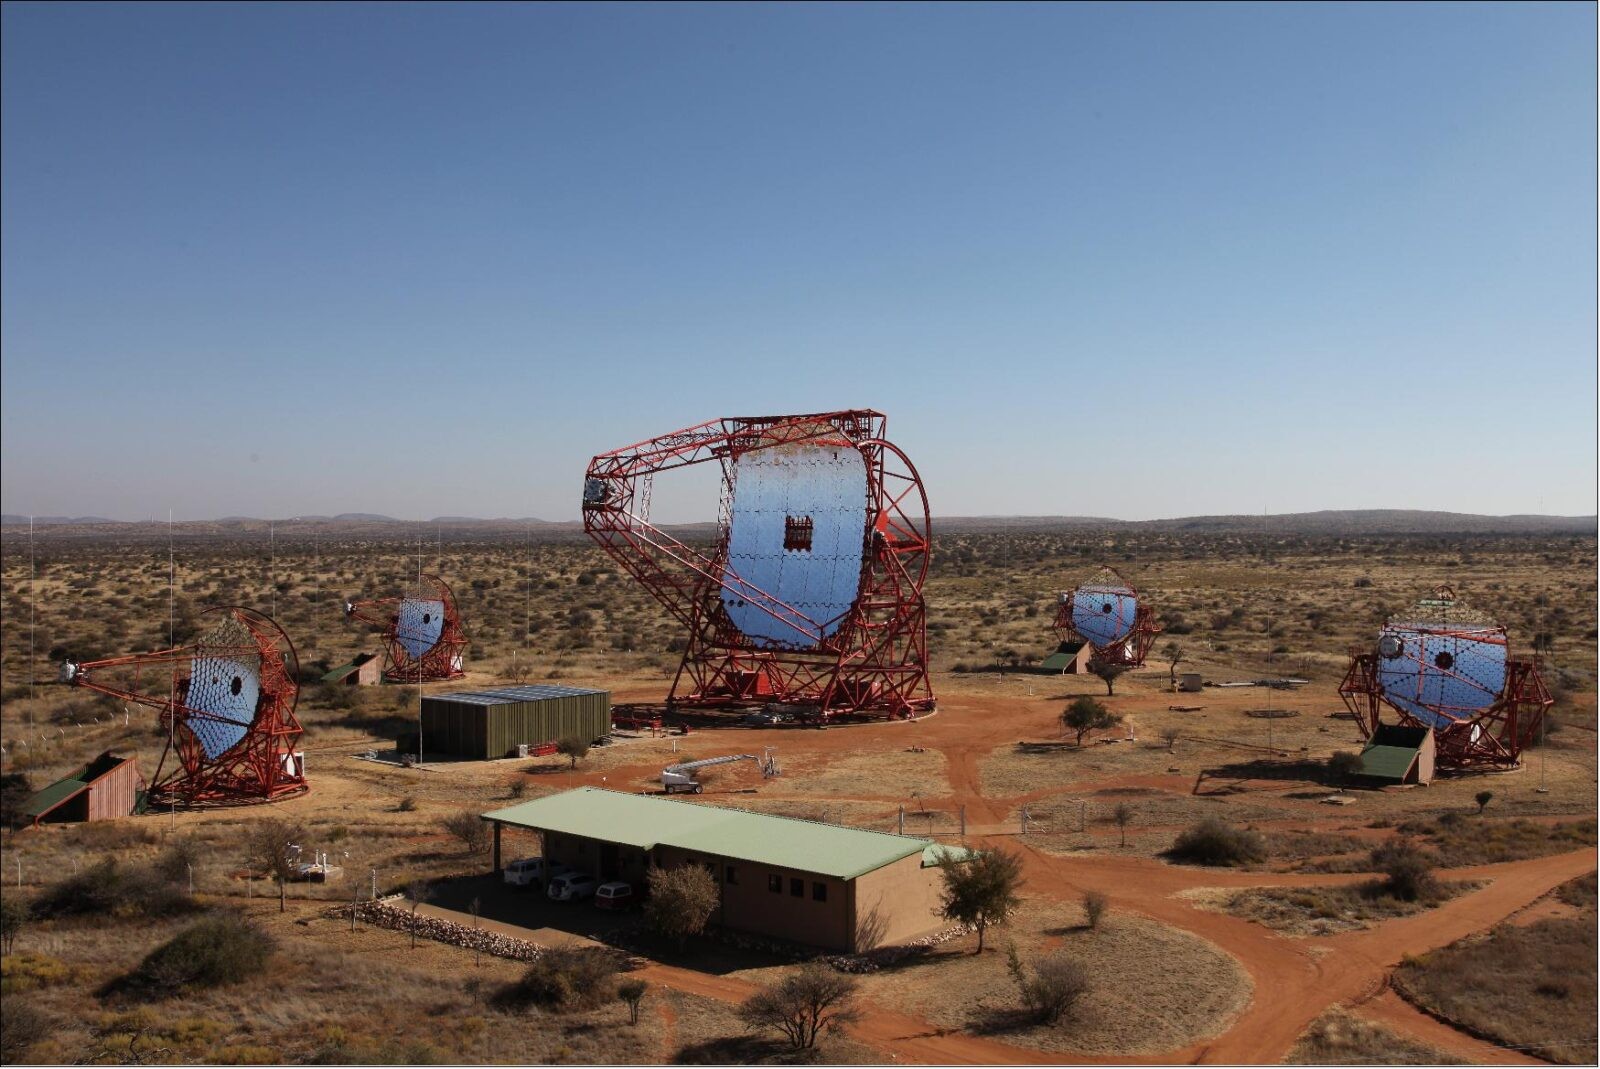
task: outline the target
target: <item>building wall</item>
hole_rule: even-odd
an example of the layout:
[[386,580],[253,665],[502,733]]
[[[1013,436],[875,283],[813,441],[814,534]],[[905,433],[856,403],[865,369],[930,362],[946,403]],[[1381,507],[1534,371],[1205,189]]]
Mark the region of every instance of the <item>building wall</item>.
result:
[[422,699],[422,728],[425,752],[494,760],[514,753],[519,743],[534,745],[575,735],[589,741],[610,732],[610,696],[606,691],[523,702],[488,705],[451,702],[446,694]]
[[1424,785],[1430,784],[1434,777],[1436,750],[1434,734],[1430,730],[1419,748],[1419,754],[1416,768],[1418,782]]
[[381,683],[383,663],[381,658],[374,655],[347,678],[347,683],[354,685],[376,685]]
[[940,916],[943,881],[938,867],[923,868],[919,853],[858,877],[853,883],[853,920],[856,951],[867,951],[875,946],[899,944],[942,929],[949,923]]
[[86,792],[88,799],[87,821],[114,819],[129,816],[133,811],[140,782],[135,761],[126,760],[98,779],[92,782]]
[[835,950],[850,950],[853,945],[849,881],[808,872],[768,866],[712,855],[694,854],[671,847],[658,847],[654,853],[658,864],[665,869],[691,863],[713,868],[721,893],[721,905],[713,921],[729,929]]

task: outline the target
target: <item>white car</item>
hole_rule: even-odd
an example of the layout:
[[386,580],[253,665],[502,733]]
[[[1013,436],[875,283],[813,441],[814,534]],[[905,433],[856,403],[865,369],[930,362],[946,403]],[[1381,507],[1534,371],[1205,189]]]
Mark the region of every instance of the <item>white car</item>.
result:
[[593,876],[583,873],[570,872],[551,880],[547,892],[550,899],[557,901],[576,901],[592,897],[597,889],[597,882]]
[[[544,860],[541,856],[516,860],[506,865],[503,874],[504,882],[514,886],[529,886],[542,882],[544,875]],[[570,871],[567,867],[556,863],[551,866],[551,878],[559,877]]]

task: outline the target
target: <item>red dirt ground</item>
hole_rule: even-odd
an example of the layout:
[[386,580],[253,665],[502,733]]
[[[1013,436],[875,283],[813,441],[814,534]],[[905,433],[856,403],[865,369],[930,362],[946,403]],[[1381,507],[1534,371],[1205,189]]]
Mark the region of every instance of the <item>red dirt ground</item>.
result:
[[[1194,777],[1173,775],[1114,777],[1042,789],[1006,799],[982,796],[979,762],[1009,740],[1056,736],[1055,702],[959,694],[950,696],[940,714],[912,725],[885,723],[823,731],[779,732],[776,740],[810,756],[902,746],[910,741],[945,754],[950,794],[924,802],[951,811],[965,804],[974,840],[1002,842],[1023,854],[1029,894],[1074,903],[1087,889],[1105,893],[1117,909],[1135,912],[1206,939],[1238,959],[1254,981],[1253,1001],[1225,1033],[1205,1042],[1152,1057],[1044,1052],[934,1027],[924,1020],[878,1006],[867,1006],[852,1034],[891,1061],[939,1064],[1158,1063],[1279,1064],[1305,1028],[1328,1008],[1342,1004],[1435,1047],[1475,1061],[1531,1063],[1527,1058],[1457,1032],[1410,1007],[1387,990],[1387,975],[1405,955],[1422,953],[1489,927],[1526,908],[1560,884],[1596,868],[1596,853],[1588,849],[1526,861],[1453,870],[1440,875],[1485,881],[1485,886],[1423,913],[1386,922],[1373,929],[1317,938],[1293,939],[1246,920],[1197,908],[1178,894],[1194,887],[1333,885],[1371,878],[1352,874],[1293,874],[1195,870],[1137,857],[1068,858],[1047,853],[1013,835],[984,834],[983,828],[1004,826],[1017,806],[1052,795],[1135,786],[1188,795]],[[742,1000],[753,991],[748,982],[650,963],[641,975],[665,986],[730,1002]],[[1281,826],[1314,829],[1351,821],[1348,814],[1330,813],[1327,822],[1308,819],[1303,808],[1286,810]],[[659,763],[608,769],[609,783],[619,783],[627,776],[651,777],[660,769]],[[718,730],[719,742],[773,742],[773,732]],[[896,804],[903,799],[863,794],[844,800]],[[578,775],[578,782],[599,786],[600,774]]]

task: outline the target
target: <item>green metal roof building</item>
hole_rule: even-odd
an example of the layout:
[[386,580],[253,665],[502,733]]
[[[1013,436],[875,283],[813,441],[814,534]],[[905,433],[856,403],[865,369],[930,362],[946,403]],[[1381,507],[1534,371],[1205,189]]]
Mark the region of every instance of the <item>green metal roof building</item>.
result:
[[589,742],[611,731],[611,703],[608,691],[556,685],[501,687],[493,690],[436,694],[424,697],[421,704],[422,749],[426,753],[485,759],[515,756],[520,745],[537,746],[571,736]]
[[642,894],[648,869],[698,863],[709,871],[720,887],[721,901],[716,921],[724,926],[794,942],[850,951],[913,938],[944,926],[937,913],[941,883],[938,866],[944,856],[960,861],[971,855],[966,849],[920,838],[652,796],[586,788],[563,792],[482,814],[495,828],[495,869],[501,869],[502,830],[508,827],[539,832],[547,859],[593,874],[599,881],[624,880]]
[[1371,782],[1385,784],[1430,783],[1434,774],[1435,744],[1432,730],[1427,728],[1379,724],[1361,754],[1360,777]]

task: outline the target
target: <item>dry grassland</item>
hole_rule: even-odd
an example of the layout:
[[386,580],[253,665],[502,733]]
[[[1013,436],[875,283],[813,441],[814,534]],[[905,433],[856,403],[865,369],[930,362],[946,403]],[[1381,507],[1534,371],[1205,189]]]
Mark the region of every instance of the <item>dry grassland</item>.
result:
[[[996,1035],[1016,1045],[1057,1052],[1136,1054],[1171,1050],[1222,1032],[1249,999],[1252,983],[1236,962],[1202,939],[1138,917],[1112,914],[1095,929],[1087,928],[1081,909],[1072,906],[1044,908],[1029,904],[1006,929],[990,930],[984,954],[975,954],[975,935],[947,944],[933,955],[866,977],[864,987],[871,996],[913,1010],[938,1026]],[[1017,1004],[1016,987],[1007,970],[1004,946],[1014,942],[1024,960],[1045,952],[1062,952],[1083,964],[1092,980],[1089,992],[1068,1018],[1054,1026],[1014,1026],[1009,1019]]]
[[[485,871],[489,859],[450,838],[440,821],[461,809],[478,812],[579,784],[648,791],[671,761],[776,747],[784,776],[765,782],[751,764],[711,774],[702,801],[892,831],[904,806],[907,832],[955,839],[961,803],[979,832],[1015,834],[1025,806],[1032,820],[1027,846],[1084,861],[1155,858],[1183,828],[1208,815],[1261,831],[1272,849],[1262,871],[1358,870],[1369,850],[1408,823],[1457,865],[1593,844],[1595,801],[1595,543],[1593,537],[1337,537],[1138,534],[1087,532],[941,535],[928,588],[931,656],[941,713],[925,723],[809,730],[710,730],[675,739],[632,738],[592,751],[573,771],[563,759],[436,763],[414,771],[354,759],[415,725],[416,687],[329,688],[315,678],[378,641],[342,618],[343,598],[398,593],[417,569],[415,542],[279,536],[273,564],[265,539],[179,538],[174,638],[182,644],[204,625],[198,609],[217,602],[273,611],[300,651],[310,795],[269,808],[154,815],[110,824],[2,833],[0,864],[11,894],[20,860],[23,896],[104,856],[151,858],[175,838],[194,844],[196,890],[260,916],[281,939],[269,989],[220,990],[138,1009],[153,1025],[95,993],[163,937],[167,923],[44,924],[24,934],[6,983],[39,985],[30,993],[64,1024],[37,1056],[73,1060],[152,1059],[272,1060],[737,1061],[773,1058],[775,1049],[747,1036],[727,1003],[674,992],[652,1003],[650,1028],[621,1026],[623,1007],[555,1020],[499,1018],[473,977],[503,981],[517,969],[433,944],[410,951],[395,933],[349,932],[315,913],[354,892]],[[1351,644],[1369,644],[1381,620],[1442,582],[1509,625],[1517,649],[1542,630],[1557,636],[1546,675],[1558,697],[1555,732],[1519,773],[1442,779],[1426,790],[1351,792],[1352,806],[1331,808],[1320,762],[1359,743],[1335,693]],[[41,786],[106,749],[133,749],[148,773],[165,742],[154,715],[49,682],[63,656],[99,657],[168,645],[167,546],[140,540],[39,538],[36,596],[30,607],[26,546],[8,533],[4,542],[0,710],[7,767]],[[425,566],[453,584],[471,639],[465,688],[532,679],[606,686],[619,701],[659,702],[676,667],[681,630],[596,550],[577,543],[482,539],[425,547]],[[1040,1050],[1094,1053],[1163,1052],[1223,1031],[1249,996],[1249,978],[1203,938],[1129,913],[1090,933],[1050,889],[1033,889],[1012,936],[1026,952],[1055,945],[1088,961],[1097,987],[1070,1022],[995,1038]],[[1109,699],[1098,679],[1033,675],[1026,665],[1051,651],[1054,595],[1105,561],[1123,568],[1149,598],[1185,657],[1179,667],[1217,681],[1298,674],[1312,682],[1296,692],[1209,688],[1200,695],[1172,695],[1164,662],[1124,676]],[[973,1034],[988,1026],[974,1011],[1016,1005],[1001,954],[961,955],[959,943],[926,961],[863,979],[880,1004]],[[304,825],[307,849],[327,851],[350,875],[342,884],[294,887],[288,920],[278,921],[240,847],[249,825],[270,812]],[[1062,746],[1056,716],[1075,694],[1099,694],[1124,721],[1105,736],[1136,741]],[[883,1057],[841,1041],[827,1056],[847,1063]],[[1300,714],[1271,722],[1244,715],[1271,702]],[[1586,834],[1541,831],[1557,819],[1589,821]],[[460,1018],[459,1037],[416,1022]],[[1481,819],[1472,795],[1487,787],[1497,796]],[[29,607],[36,611],[36,655],[29,661]],[[1119,805],[1131,810],[1126,830],[1112,820]],[[531,847],[510,836],[509,854]]]

